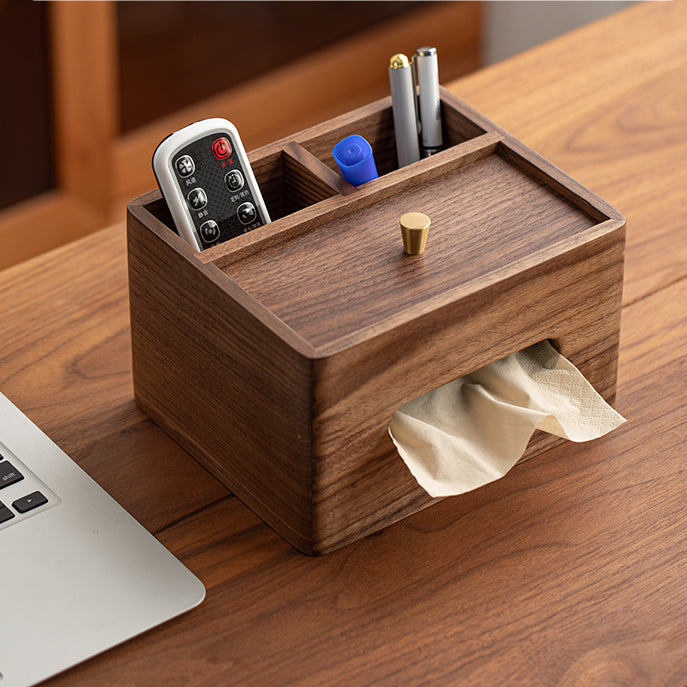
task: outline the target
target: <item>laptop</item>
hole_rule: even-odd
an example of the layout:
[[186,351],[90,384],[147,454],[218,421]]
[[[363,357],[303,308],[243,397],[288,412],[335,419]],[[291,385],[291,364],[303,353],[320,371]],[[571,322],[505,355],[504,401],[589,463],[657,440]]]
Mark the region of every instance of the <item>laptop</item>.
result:
[[22,687],[35,684],[186,611],[203,601],[205,589],[200,581],[104,491],[2,394],[0,394],[0,587],[2,594],[0,633],[0,687]]

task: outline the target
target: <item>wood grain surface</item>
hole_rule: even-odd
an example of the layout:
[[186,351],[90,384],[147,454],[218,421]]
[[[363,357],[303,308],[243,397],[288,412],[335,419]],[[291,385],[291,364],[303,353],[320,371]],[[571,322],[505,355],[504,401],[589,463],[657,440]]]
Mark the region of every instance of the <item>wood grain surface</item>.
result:
[[[679,29],[687,24],[687,4],[681,0],[652,9],[637,7],[613,16],[456,82],[454,89],[457,94],[616,207],[628,217],[627,276],[624,298],[627,304],[684,276],[681,267],[687,263],[687,242],[681,239],[687,207],[687,123],[684,116],[687,91],[684,56],[687,51],[687,35]],[[668,250],[675,256],[671,261],[664,258]]]
[[[287,210],[286,198],[293,196],[292,213],[234,240],[199,254],[178,240],[158,199],[149,193],[129,203],[127,226],[134,390],[140,407],[291,544],[306,553],[324,554],[371,534],[433,503],[401,462],[387,431],[392,415],[404,403],[541,340],[549,339],[610,402],[615,398],[626,221],[621,214],[445,89],[441,94],[446,146],[439,154],[400,169],[394,164],[379,178],[344,193],[345,182],[333,182],[331,145],[354,127],[364,131],[375,153],[384,155],[393,131],[389,97],[251,153],[271,212],[274,186],[282,188],[276,203]],[[420,209],[433,219],[432,244],[422,256],[409,258],[401,249],[398,220],[401,213]],[[538,436],[521,458],[526,460],[558,442],[555,438]]]
[[[429,308],[431,301],[505,267],[519,262],[593,226],[596,222],[551,193],[548,188],[524,174],[496,153],[456,171],[446,170],[442,175],[326,224],[314,234],[309,233],[255,253],[227,269],[230,277],[316,346],[322,347],[331,341],[407,311],[416,304],[422,309]],[[427,250],[420,259],[407,258],[403,252],[398,221],[403,212],[422,211],[433,220]]]
[[0,274],[0,388],[204,581],[209,595],[198,609],[55,678],[51,685],[496,685],[653,685],[669,687],[687,685],[687,527],[685,457],[687,402],[687,266],[684,194],[686,130],[687,4],[682,1],[640,5],[452,85],[453,90],[621,209],[629,220],[617,403],[628,422],[606,438],[584,445],[565,444],[514,468],[507,477],[458,499],[448,499],[373,536],[325,557],[310,558],[296,552],[246,508],[136,408],[131,385],[124,229],[121,225]]

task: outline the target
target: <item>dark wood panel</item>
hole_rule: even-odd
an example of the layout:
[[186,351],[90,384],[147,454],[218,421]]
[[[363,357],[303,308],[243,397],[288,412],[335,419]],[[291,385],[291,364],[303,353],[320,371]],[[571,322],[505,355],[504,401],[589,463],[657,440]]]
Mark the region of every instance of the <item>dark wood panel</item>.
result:
[[306,550],[311,539],[310,504],[313,466],[308,458],[312,437],[311,418],[313,398],[309,386],[311,359],[299,349],[302,342],[284,326],[272,328],[273,321],[233,285],[228,283],[214,266],[200,266],[187,243],[164,227],[144,227],[137,215],[146,215],[132,202],[128,224],[128,254],[134,389],[137,404],[198,460],[276,528],[284,524],[284,536]]
[[[155,119],[253,79],[298,58],[381,23],[415,11],[426,3],[404,2],[400,5],[386,2],[204,2],[118,3],[119,62],[122,93],[121,120],[122,132],[130,131]],[[156,83],[158,87],[150,90],[149,83]]]
[[0,209],[4,208],[54,187],[55,183],[52,108],[52,86],[50,74],[50,48],[47,4],[17,0],[0,1],[0,93],[2,97],[2,108],[0,134]]

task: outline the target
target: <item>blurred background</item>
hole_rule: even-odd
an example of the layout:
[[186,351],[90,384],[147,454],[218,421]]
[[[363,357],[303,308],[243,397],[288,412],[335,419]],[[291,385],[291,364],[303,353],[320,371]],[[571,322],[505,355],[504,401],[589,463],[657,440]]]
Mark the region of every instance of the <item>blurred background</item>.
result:
[[447,2],[414,1],[350,2],[229,1],[39,2],[0,0],[0,88],[1,98],[0,269],[124,219],[127,201],[155,187],[149,160],[158,142],[172,131],[202,117],[223,116],[235,122],[248,150],[388,95],[387,59],[396,52],[411,54],[422,45],[436,45],[443,84],[626,6],[623,1]]

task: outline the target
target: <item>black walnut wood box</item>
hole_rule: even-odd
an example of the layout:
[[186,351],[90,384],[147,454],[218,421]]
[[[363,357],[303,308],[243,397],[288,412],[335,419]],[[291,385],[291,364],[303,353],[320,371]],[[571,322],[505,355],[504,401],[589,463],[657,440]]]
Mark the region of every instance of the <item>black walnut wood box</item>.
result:
[[[137,405],[290,543],[309,555],[327,552],[372,533],[434,502],[414,481],[386,433],[392,414],[407,401],[538,341],[550,339],[610,403],[615,396],[624,258],[625,220],[617,211],[446,90],[442,88],[443,152],[397,170],[392,115],[388,98],[251,152],[249,157],[273,221],[267,226],[198,253],[174,233],[166,206],[157,189],[131,202],[128,208],[128,249],[134,381]],[[380,177],[356,189],[341,180],[330,151],[336,142],[356,132],[372,144]],[[418,256],[404,255],[398,220],[406,211],[424,212],[432,221],[426,252]],[[538,454],[561,440],[537,432],[523,458]]]

